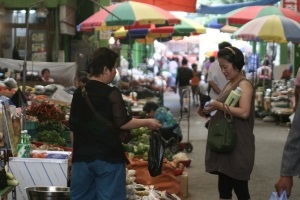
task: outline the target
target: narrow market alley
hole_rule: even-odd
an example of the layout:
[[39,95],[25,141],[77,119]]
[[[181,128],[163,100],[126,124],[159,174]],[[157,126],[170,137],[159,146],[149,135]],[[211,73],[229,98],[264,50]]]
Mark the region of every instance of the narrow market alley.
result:
[[[277,124],[274,122],[264,122],[260,119],[256,119],[254,129],[256,150],[254,167],[249,184],[251,199],[254,200],[269,200],[271,193],[276,190],[274,186],[278,179],[280,170],[282,152],[288,133],[288,127],[284,124]],[[204,158],[205,154],[205,149],[207,134],[207,130],[204,126],[206,120],[196,114],[196,108],[191,105],[190,116],[191,117],[187,118],[183,112],[183,117],[180,123],[183,131],[183,141],[187,141],[188,131],[188,120],[189,118],[189,140],[193,146],[193,150],[191,153],[187,153],[187,156],[193,160],[189,168],[187,168],[188,176],[188,195],[187,200],[219,200],[217,186],[217,176],[205,172]],[[179,95],[171,91],[164,94],[164,106],[168,107],[173,114],[179,119],[180,115]],[[290,200],[300,200],[300,180],[298,177],[294,177],[294,184]],[[235,194],[232,200],[236,200]]]

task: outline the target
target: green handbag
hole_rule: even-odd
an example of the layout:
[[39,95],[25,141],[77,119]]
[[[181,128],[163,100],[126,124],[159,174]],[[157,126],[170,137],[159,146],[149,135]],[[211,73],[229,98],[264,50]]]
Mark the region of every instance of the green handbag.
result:
[[226,114],[225,109],[225,104],[223,104],[223,111],[224,115],[220,114],[217,114],[213,116],[210,122],[208,133],[207,143],[209,148],[213,151],[219,153],[229,153],[234,149],[235,145],[235,129],[234,124],[235,126],[234,118],[233,118],[228,105],[226,105],[229,116]]

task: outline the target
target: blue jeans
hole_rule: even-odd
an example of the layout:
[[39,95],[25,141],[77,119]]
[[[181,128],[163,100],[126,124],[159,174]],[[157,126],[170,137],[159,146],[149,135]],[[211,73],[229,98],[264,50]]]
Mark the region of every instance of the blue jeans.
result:
[[110,163],[101,160],[97,160],[89,163],[83,162],[78,162],[72,163],[71,182],[70,192],[71,194],[71,200],[126,200],[126,168],[125,163],[119,164],[120,163],[114,164]]

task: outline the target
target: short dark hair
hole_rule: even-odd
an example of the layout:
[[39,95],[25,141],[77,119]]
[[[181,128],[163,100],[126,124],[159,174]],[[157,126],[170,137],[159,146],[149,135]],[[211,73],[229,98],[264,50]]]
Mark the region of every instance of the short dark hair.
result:
[[187,58],[183,57],[181,62],[183,66],[184,65],[187,65],[188,61]]
[[265,59],[263,63],[264,66],[268,66],[270,64],[268,59]]
[[106,47],[101,47],[97,49],[96,50],[94,53],[89,67],[90,75],[94,76],[98,76],[103,73],[104,67],[106,67],[110,70],[112,70],[115,65],[118,58],[119,57],[117,53],[110,49]]
[[197,64],[195,63],[193,63],[192,66],[192,68],[197,68]]
[[232,46],[231,43],[227,42],[228,41],[224,41],[218,44],[218,46],[219,50],[224,49],[226,47],[231,47]]
[[149,113],[151,110],[156,111],[159,106],[158,105],[158,104],[152,101],[148,101],[148,103],[147,101],[143,107],[143,111],[146,111],[144,112]]
[[245,64],[244,57],[244,56],[240,49],[239,49],[235,47],[231,46],[232,47],[225,47],[224,49],[220,49],[218,52],[218,58],[222,58],[233,64],[233,67],[241,71],[241,70]]
[[209,62],[211,62],[211,63],[215,61],[215,57],[214,56],[210,56],[209,58]]
[[41,73],[43,76],[45,72],[49,72],[50,74],[50,70],[47,68],[43,68],[45,69],[42,69]]

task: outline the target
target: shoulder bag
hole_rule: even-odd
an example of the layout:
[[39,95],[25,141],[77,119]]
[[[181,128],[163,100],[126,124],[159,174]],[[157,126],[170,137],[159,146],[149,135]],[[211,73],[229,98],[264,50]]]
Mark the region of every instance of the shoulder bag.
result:
[[[219,153],[229,153],[234,149],[235,145],[235,129],[234,124],[235,126],[234,118],[233,118],[228,105],[223,104],[223,116],[222,114],[216,115],[211,119],[208,131],[208,135],[207,142],[209,148],[213,151]],[[229,114],[229,116],[225,113],[226,107]]]
[[103,115],[96,111],[96,110],[92,104],[88,96],[86,91],[85,86],[82,86],[81,93],[82,91],[82,95],[86,101],[88,105],[94,114],[99,120],[104,122],[110,127],[113,129],[115,129],[117,133],[118,133],[120,138],[122,142],[126,144],[130,142],[130,141],[133,137],[131,131],[129,130],[124,130],[117,127],[110,121],[103,117]]

